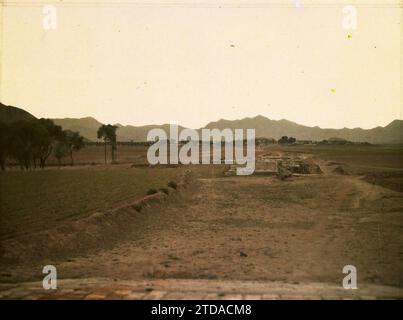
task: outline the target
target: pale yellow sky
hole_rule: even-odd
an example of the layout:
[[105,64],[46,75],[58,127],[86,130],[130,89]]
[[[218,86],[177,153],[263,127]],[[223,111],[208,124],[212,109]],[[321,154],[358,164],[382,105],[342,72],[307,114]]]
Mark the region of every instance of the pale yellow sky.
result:
[[[401,116],[402,102],[402,1],[349,1],[357,7],[357,29],[350,31],[343,28],[343,1],[300,1],[300,8],[295,7],[292,0],[260,1],[238,1],[242,6],[228,5],[229,1],[220,8],[212,1],[170,1],[172,5],[162,6],[163,1],[135,1],[146,5],[123,4],[105,0],[94,1],[86,0],[86,6],[72,0],[58,1],[13,0],[3,3],[1,30],[2,37],[0,99],[4,103],[21,107],[39,117],[77,117],[92,116],[103,122],[139,125],[153,123],[160,124],[174,120],[185,126],[196,128],[221,118],[236,119],[260,114],[273,119],[285,118],[305,125],[327,127],[359,127],[368,128],[386,124]],[[43,30],[43,4],[53,4],[57,10],[57,30]]]

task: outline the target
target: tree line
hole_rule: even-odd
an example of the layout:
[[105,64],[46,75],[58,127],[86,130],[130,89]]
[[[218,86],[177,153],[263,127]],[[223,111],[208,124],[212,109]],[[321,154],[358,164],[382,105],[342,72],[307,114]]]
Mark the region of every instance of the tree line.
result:
[[[82,149],[85,145],[84,137],[81,136],[79,132],[75,132],[70,130],[64,130],[61,126],[57,125],[50,119],[41,118],[41,119],[20,120],[9,124],[0,121],[0,166],[1,170],[6,170],[6,161],[11,159],[16,161],[22,170],[28,170],[34,168],[45,168],[47,161],[52,154],[57,161],[60,167],[62,160],[68,157],[71,166],[74,166],[74,152]],[[105,151],[105,162],[106,164],[107,144],[111,145],[112,162],[114,164],[117,147],[117,138],[116,131],[118,127],[109,124],[100,126],[97,133],[99,139],[103,139]]]
[[70,158],[70,165],[74,165],[73,152],[79,150],[84,147],[84,139],[79,133],[68,130],[63,130],[61,126],[55,125],[52,120],[41,118],[42,119],[22,120],[7,124],[0,121],[0,166],[2,170],[6,170],[6,163],[7,159],[14,159],[19,165],[22,170],[27,170],[33,168],[44,168],[47,160],[52,153],[60,164],[61,159],[68,155]]

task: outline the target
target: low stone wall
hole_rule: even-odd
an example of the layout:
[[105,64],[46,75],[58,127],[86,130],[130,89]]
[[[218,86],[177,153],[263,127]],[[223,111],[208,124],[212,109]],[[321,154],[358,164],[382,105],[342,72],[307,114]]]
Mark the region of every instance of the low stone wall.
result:
[[[293,158],[288,156],[280,157],[282,156],[276,156],[270,157],[267,156],[256,159],[255,168],[254,175],[278,176],[282,180],[287,177],[291,176],[294,174],[321,174],[322,171],[319,165],[312,160],[308,159]],[[224,174],[227,176],[232,176],[236,175],[236,171],[237,165],[231,165],[230,169]]]

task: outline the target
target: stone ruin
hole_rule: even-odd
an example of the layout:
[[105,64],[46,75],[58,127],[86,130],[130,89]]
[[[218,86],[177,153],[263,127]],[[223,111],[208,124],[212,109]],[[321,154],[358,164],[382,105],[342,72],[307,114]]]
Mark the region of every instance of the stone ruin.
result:
[[[271,153],[258,156],[256,160],[254,175],[261,175],[276,176],[282,180],[294,175],[317,174],[321,174],[322,172],[321,167],[312,160],[306,157],[300,156],[283,155],[276,153]],[[236,175],[236,165],[231,165],[230,169],[224,174],[228,176]]]

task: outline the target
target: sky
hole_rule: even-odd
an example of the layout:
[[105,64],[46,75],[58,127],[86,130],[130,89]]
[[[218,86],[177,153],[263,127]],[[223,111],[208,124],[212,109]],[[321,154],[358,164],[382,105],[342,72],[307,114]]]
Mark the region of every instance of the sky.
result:
[[[115,123],[137,125],[168,123],[174,121],[191,128],[198,128],[218,119],[237,119],[262,115],[274,120],[287,119],[305,125],[326,128],[360,127],[367,128],[386,125],[394,119],[401,119],[402,101],[402,1],[350,1],[357,10],[357,29],[347,29],[342,25],[347,15],[343,11],[345,2],[333,0],[306,1],[302,0],[250,1],[135,1],[87,0],[85,5],[75,0],[54,1],[26,0],[4,1],[1,7],[0,102],[20,107],[39,117],[55,118],[91,116],[104,123]],[[56,29],[49,30],[43,27],[44,18],[50,16],[42,11],[45,4],[53,4],[56,9]]]

